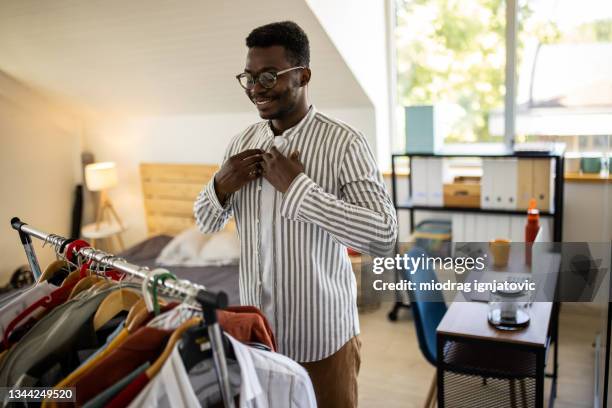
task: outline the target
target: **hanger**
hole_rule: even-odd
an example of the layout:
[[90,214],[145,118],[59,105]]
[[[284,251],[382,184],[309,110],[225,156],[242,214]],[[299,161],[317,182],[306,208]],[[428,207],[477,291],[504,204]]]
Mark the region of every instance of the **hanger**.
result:
[[[154,311],[153,301],[148,290],[148,284],[149,280],[152,276],[170,273],[164,269],[159,268],[152,271],[145,271],[146,275],[141,285],[142,297],[138,302],[133,305],[129,312],[125,322],[125,325],[130,333],[134,332],[137,329],[142,326],[143,322],[149,317],[150,313]],[[157,303],[161,306],[165,305],[167,303],[162,299],[158,299],[156,296]]]
[[[222,309],[227,307],[227,295],[222,292],[213,298],[205,293],[202,297],[198,291],[194,297],[200,303],[204,319],[200,320],[200,324],[190,327],[182,333],[182,342],[179,351],[187,372],[200,362],[213,357],[213,353],[211,347],[205,348],[202,346],[209,341],[208,332],[208,326],[217,323],[217,309]],[[222,346],[226,357],[235,359],[235,353],[229,341],[225,336],[221,335]],[[207,306],[212,303],[216,304],[216,308]]]
[[146,374],[148,378],[153,378],[161,369],[174,348],[175,344],[179,341],[185,332],[189,329],[201,323],[201,317],[193,317],[180,325],[177,329],[175,329],[167,343],[162,353],[150,367],[146,370]]
[[163,285],[164,281],[169,278],[176,281],[177,279],[175,275],[169,272],[157,274],[153,275],[153,284],[152,289],[153,295],[153,299],[154,315],[157,316],[160,314],[160,305],[158,299],[158,284],[160,280]]
[[69,263],[62,259],[57,259],[47,266],[47,267],[43,272],[39,278],[38,283],[42,282],[47,281],[53,277],[57,273],[65,269],[71,270]]
[[[143,280],[141,286],[141,290],[143,298],[145,302],[146,308],[149,313],[154,312],[157,310],[157,314],[159,314],[159,307],[158,303],[157,290],[158,281],[155,276],[164,276],[163,281],[169,276],[173,276],[175,280],[177,278],[167,270],[162,268],[157,268],[151,271],[146,271],[146,276]],[[151,278],[153,281],[153,289],[152,287],[153,297],[149,291],[149,282]]]
[[[95,273],[80,279],[77,283],[72,290],[70,294],[69,299],[73,299],[77,294],[84,292],[89,289],[97,283],[106,280],[99,276],[100,274],[100,268],[102,263],[104,259],[105,259],[111,256],[103,257],[101,261],[95,263]],[[87,291],[88,294],[93,294],[94,292]]]
[[[77,254],[76,263],[78,267],[75,271],[71,272],[63,281],[61,287],[68,287],[66,286],[74,287],[79,280],[87,276],[87,268],[83,268],[79,263],[79,258]],[[75,260],[73,258],[76,251],[78,253],[80,249],[91,246],[85,241],[81,240],[75,240],[67,245],[66,249],[64,253],[65,257],[69,263],[75,263]],[[86,264],[91,266],[91,260]]]
[[85,291],[90,288],[95,284],[105,279],[95,275],[91,275],[79,280],[73,288],[69,296],[69,300],[74,298],[78,294]]
[[136,303],[142,299],[141,295],[131,290],[129,290],[121,286],[119,289],[114,291],[107,295],[103,301],[100,304],[94,316],[93,323],[94,331],[98,330],[118,314],[123,311],[129,312]]
[[149,313],[146,307],[145,301],[142,298],[132,306],[125,321],[125,325],[128,329],[129,332],[133,332],[136,328],[141,326],[142,322],[145,320]]
[[102,279],[101,280],[97,282],[86,291],[92,295],[98,293],[103,290],[107,289],[115,285],[115,282],[110,280]]
[[59,238],[60,237],[53,234],[46,237],[42,245],[44,247],[47,243],[52,242],[55,246],[57,259],[47,266],[39,278],[38,283],[42,282],[47,281],[64,269],[71,270],[70,264],[64,259],[60,259],[59,256],[63,251],[66,245],[76,240],[72,239],[68,239],[63,242],[59,248],[55,237]]

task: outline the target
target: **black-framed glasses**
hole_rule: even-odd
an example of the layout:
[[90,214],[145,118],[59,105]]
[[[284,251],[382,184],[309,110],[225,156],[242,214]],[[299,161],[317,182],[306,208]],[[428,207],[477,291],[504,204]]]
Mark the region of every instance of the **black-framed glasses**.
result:
[[256,82],[259,82],[264,88],[269,89],[273,88],[276,84],[278,76],[294,70],[306,68],[302,66],[298,66],[275,72],[263,72],[255,76],[250,73],[246,72],[236,75],[236,77],[241,86],[246,90],[254,89]]

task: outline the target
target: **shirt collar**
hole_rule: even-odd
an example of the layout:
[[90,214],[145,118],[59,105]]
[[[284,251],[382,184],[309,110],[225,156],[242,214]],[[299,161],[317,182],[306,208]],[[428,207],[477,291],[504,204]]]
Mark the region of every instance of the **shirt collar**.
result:
[[[307,113],[297,124],[290,128],[285,130],[281,135],[288,138],[292,137],[297,134],[307,126],[312,121],[316,114],[316,107],[312,103]],[[267,121],[266,124],[267,133],[272,137],[274,137],[274,132],[273,134],[272,128],[271,121]]]

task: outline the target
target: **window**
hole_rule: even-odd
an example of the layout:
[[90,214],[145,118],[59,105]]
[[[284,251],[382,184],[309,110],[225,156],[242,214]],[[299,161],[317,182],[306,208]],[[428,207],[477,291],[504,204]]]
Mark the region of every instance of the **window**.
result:
[[[458,143],[502,142],[504,133],[505,51],[506,0],[396,0],[396,28],[398,107],[396,115],[398,121],[393,146],[394,151],[405,151],[404,106],[417,105],[435,105],[440,107],[447,127],[444,132],[445,144]],[[516,70],[517,74],[516,142],[533,141],[554,141],[566,143],[568,151],[587,150],[609,151],[612,131],[612,44],[612,1],[592,0],[519,0],[517,6]]]
[[399,0],[397,4],[396,38],[398,69],[398,98],[401,112],[396,115],[400,120],[398,137],[394,147],[398,150],[403,150],[404,137],[403,124],[404,115],[403,106],[418,105],[434,105],[441,110],[447,125],[445,133],[445,143],[501,142],[503,137],[489,133],[488,117],[491,110],[503,108],[504,98],[505,37],[505,2],[501,0]]
[[606,152],[610,150],[610,137],[612,133],[612,36],[612,2],[597,0],[540,0],[530,3],[530,13],[525,19],[525,29],[520,35],[520,40],[524,46],[522,63],[518,73],[516,135],[517,141],[552,141],[565,143],[568,152]]

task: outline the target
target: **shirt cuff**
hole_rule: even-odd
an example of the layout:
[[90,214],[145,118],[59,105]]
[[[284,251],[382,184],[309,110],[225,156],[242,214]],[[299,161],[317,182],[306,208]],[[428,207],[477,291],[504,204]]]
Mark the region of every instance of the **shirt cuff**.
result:
[[210,181],[205,188],[205,193],[212,204],[213,208],[219,212],[222,212],[229,209],[231,195],[227,197],[225,205],[226,206],[222,206],[219,200],[215,191],[214,182],[214,176]]
[[295,220],[298,220],[299,211],[302,203],[312,188],[316,187],[316,183],[303,173],[300,173],[293,181],[285,193],[281,205],[280,212],[283,217]]

